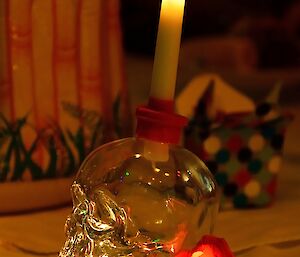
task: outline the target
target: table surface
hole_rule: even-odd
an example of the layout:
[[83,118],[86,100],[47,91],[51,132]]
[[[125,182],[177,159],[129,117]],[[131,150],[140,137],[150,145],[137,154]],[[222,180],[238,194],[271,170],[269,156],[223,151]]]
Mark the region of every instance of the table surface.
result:
[[[295,120],[288,129],[285,151],[285,160],[282,171],[279,177],[280,184],[277,199],[273,206],[264,209],[244,210],[232,210],[219,213],[216,227],[216,235],[225,238],[237,256],[244,257],[274,257],[296,257],[300,257],[300,221],[299,217],[300,213],[300,156],[299,152],[300,140],[298,133],[300,126],[300,108],[292,107],[289,109],[294,110]],[[66,217],[70,211],[70,208],[60,208],[60,209],[31,213],[20,215],[0,216],[0,256],[10,257],[29,256],[35,256],[34,253],[56,253],[62,245],[64,238],[63,228]],[[33,251],[31,252],[26,253],[26,249]]]
[[[243,210],[234,210],[222,212],[218,215],[215,234],[226,239],[237,257],[300,257],[300,251],[300,161],[300,136],[298,136],[300,125],[300,103],[285,107],[294,113],[295,117],[287,132],[287,136],[285,144],[283,168],[279,175],[279,189],[276,202],[271,207],[263,209]],[[70,206],[58,209],[17,215],[0,216],[0,256],[6,257],[47,256],[57,256],[57,253],[64,241],[64,223],[70,210]],[[133,100],[134,103],[139,101]]]

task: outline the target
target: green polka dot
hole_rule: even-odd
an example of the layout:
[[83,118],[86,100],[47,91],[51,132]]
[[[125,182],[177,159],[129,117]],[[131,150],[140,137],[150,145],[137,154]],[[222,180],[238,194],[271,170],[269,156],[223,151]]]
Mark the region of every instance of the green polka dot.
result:
[[233,202],[234,200],[234,206],[238,208],[246,208],[248,205],[248,199],[246,195],[242,193],[240,194],[239,194],[235,196]]
[[216,134],[223,142],[228,139],[231,134],[231,131],[229,129],[222,127],[220,129],[216,129]]
[[266,162],[270,160],[270,159],[274,154],[274,150],[272,150],[272,148],[268,146],[266,147],[259,153],[258,157],[262,162]]
[[260,171],[263,166],[262,162],[260,160],[256,159],[251,161],[250,162],[248,165],[248,169],[252,174],[256,174]]
[[255,175],[255,179],[261,183],[262,185],[266,185],[270,182],[274,175],[267,171],[267,170],[264,169],[259,172],[259,173]]
[[219,151],[218,152],[215,157],[216,161],[219,163],[225,163],[229,160],[230,156],[230,154],[228,150],[224,149],[223,149]]
[[222,172],[217,172],[219,173],[215,174],[215,178],[217,182],[220,185],[218,186],[223,186],[227,184],[228,180],[228,175],[226,173]]
[[229,175],[227,176],[231,176],[233,175],[239,170],[241,166],[240,164],[235,158],[231,158],[224,166],[224,170],[226,170],[226,173]]
[[247,142],[249,138],[253,135],[254,132],[253,129],[249,128],[245,128],[247,127],[244,128],[239,131],[241,138],[243,138],[243,140]]

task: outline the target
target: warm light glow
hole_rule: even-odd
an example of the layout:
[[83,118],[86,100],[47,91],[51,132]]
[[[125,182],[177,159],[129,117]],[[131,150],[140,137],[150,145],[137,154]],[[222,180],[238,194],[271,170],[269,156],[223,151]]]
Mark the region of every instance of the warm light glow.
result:
[[183,174],[182,177],[185,182],[189,181],[189,177],[185,174]]
[[162,1],[161,14],[161,19],[167,17],[170,19],[171,18],[175,18],[176,16],[176,19],[180,18],[182,15],[185,3],[185,0],[164,0]]
[[222,257],[234,257],[228,245],[224,239],[211,236],[207,235],[202,238],[194,249],[190,250],[187,250],[179,252],[175,257]]
[[196,257],[203,256],[204,253],[201,251],[196,251],[198,252],[194,252],[192,255],[192,257]]
[[[203,248],[205,248],[201,251],[203,251],[203,255],[201,256],[206,257],[216,257],[216,255],[212,248],[210,246],[204,245]],[[197,256],[192,256],[195,257]]]
[[174,4],[178,6],[183,7],[185,3],[185,0],[169,0],[169,1],[174,3]]
[[204,244],[200,246],[196,251],[192,253],[191,257],[215,257],[220,255],[217,255],[215,251],[214,251],[212,246],[207,244]]
[[164,248],[173,253],[177,253],[180,248],[181,248],[183,243],[186,238],[187,232],[186,226],[183,224],[179,224],[178,226],[178,230],[174,238],[164,244]]
[[[154,141],[146,140],[144,146],[144,153],[143,157],[147,158],[146,159],[158,162],[164,162],[168,160],[169,158],[169,148],[168,144],[156,142]],[[156,172],[158,171],[154,169],[157,167],[153,166],[153,168]]]

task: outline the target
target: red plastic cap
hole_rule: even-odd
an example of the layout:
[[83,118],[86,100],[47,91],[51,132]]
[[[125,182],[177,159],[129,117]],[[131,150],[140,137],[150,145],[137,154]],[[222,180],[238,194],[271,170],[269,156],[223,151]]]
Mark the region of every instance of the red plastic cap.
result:
[[138,107],[136,113],[137,120],[136,137],[143,138],[159,142],[164,143],[178,144],[180,141],[182,130],[187,124],[188,119],[173,112],[174,106],[174,101],[161,100],[150,98],[148,106]]

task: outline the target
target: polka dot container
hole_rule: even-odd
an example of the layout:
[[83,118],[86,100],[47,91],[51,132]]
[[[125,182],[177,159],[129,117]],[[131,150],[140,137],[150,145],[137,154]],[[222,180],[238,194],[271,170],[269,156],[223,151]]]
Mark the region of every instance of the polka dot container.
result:
[[277,174],[281,170],[282,158],[282,151],[286,127],[290,119],[290,115],[271,115],[274,111],[269,104],[265,103],[258,106],[255,113],[230,116],[224,116],[221,122],[211,122],[204,114],[203,107],[203,103],[200,102],[198,107],[202,109],[201,113],[196,111],[194,116],[190,121],[189,125],[185,132],[185,147],[193,152],[203,160],[214,175],[217,182],[222,190],[223,196],[221,205],[223,209],[235,208],[262,207],[270,205],[274,200],[277,187]]

